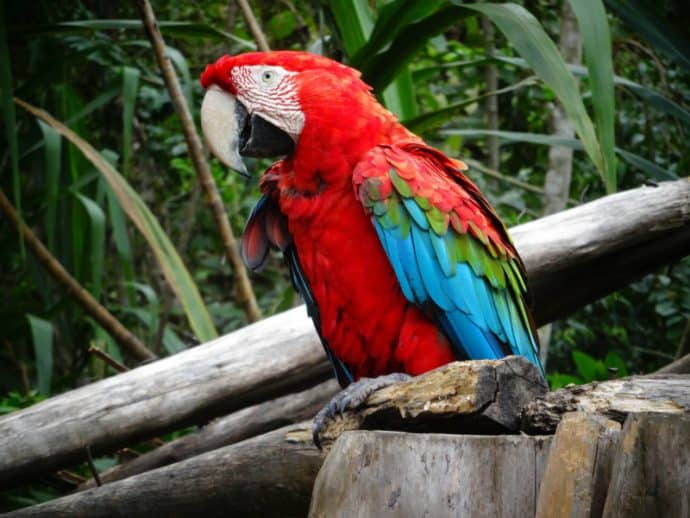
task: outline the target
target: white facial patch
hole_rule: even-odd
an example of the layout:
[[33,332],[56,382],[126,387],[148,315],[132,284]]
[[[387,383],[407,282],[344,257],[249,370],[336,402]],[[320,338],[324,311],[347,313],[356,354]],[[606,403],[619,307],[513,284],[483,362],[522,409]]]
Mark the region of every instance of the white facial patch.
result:
[[236,67],[232,69],[232,79],[237,89],[237,98],[246,108],[250,114],[256,114],[288,134],[296,143],[304,127],[305,118],[300,106],[297,91],[297,86],[294,80],[295,73],[278,66],[256,65]]

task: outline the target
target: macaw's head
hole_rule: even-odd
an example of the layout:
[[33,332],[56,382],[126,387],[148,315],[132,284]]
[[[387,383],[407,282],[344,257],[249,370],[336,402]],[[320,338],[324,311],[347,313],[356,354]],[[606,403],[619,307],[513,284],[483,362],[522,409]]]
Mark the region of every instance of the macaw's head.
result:
[[335,142],[340,147],[348,146],[351,139],[358,136],[375,121],[380,125],[387,115],[377,116],[377,112],[384,111],[371,95],[369,87],[359,79],[360,72],[327,58],[303,52],[291,51],[257,52],[222,57],[215,63],[207,66],[201,77],[201,84],[207,91],[201,108],[201,122],[205,137],[212,153],[228,167],[247,174],[240,156],[265,157],[286,155],[291,157],[300,149],[311,146],[332,146]]

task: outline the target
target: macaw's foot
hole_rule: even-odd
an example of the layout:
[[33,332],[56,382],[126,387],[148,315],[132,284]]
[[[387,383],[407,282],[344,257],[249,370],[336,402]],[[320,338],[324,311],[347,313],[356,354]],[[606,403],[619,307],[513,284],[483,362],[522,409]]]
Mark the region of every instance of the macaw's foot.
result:
[[314,442],[317,447],[321,449],[320,440],[320,434],[324,429],[329,421],[334,420],[338,415],[342,415],[346,410],[353,410],[361,406],[372,393],[381,388],[400,382],[409,380],[412,376],[402,373],[393,373],[375,378],[363,378],[349,385],[344,389],[335,395],[327,405],[315,416],[312,429]]

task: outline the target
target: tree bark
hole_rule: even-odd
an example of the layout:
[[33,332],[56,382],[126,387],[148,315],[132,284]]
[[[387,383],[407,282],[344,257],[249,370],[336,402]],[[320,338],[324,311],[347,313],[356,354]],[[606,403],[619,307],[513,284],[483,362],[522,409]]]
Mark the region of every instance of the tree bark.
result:
[[537,506],[536,518],[587,518],[601,516],[602,511],[611,474],[611,467],[614,451],[617,446],[621,425],[602,416],[581,412],[566,414],[559,424],[552,442],[549,456],[540,489]]
[[611,380],[603,382],[594,382],[586,385],[572,386],[550,392],[530,403],[522,411],[522,430],[531,434],[550,434],[554,432],[565,413],[578,411],[597,413],[622,424],[628,415],[649,412],[684,414],[690,413],[690,375],[655,374],[646,376],[634,376],[617,380]]
[[514,433],[519,431],[521,409],[529,402],[548,391],[546,383],[536,367],[524,357],[512,356],[499,360],[486,360],[454,362],[402,383],[397,383],[375,391],[360,407],[346,411],[337,419],[328,422],[319,435],[320,443],[327,450],[344,431],[362,429],[395,430],[473,434],[471,433]]
[[676,261],[690,253],[690,181],[684,179],[672,182],[665,182],[653,187],[645,186],[604,197],[589,203],[515,227],[511,230],[511,234],[526,267],[533,296],[536,322],[540,325],[565,317],[580,307],[624,286],[663,265]]
[[348,432],[340,438],[327,458],[316,480],[309,514],[310,518],[391,517],[534,517],[537,494],[549,450],[550,437],[453,435],[424,435],[404,433],[370,432]]
[[197,456],[187,460],[126,479],[10,513],[14,517],[49,517],[62,516],[92,518],[119,516],[148,518],[153,516],[178,517],[200,516],[211,517],[246,516],[277,517],[303,517],[307,514],[313,483],[325,455],[312,444],[309,423],[282,428],[261,436]]
[[621,434],[620,444],[612,468],[612,478],[608,490],[602,516],[606,518],[649,517],[687,517],[690,512],[690,415],[650,414],[633,415],[627,420]]
[[31,477],[84,461],[88,445],[96,455],[185,426],[204,423],[215,417],[313,385],[330,377],[331,371],[304,307],[300,307],[184,352],[68,392],[23,410],[0,417],[0,486],[19,483]]
[[[0,486],[15,483],[84,460],[86,446],[90,446],[95,454],[115,449],[190,424],[196,424],[319,382],[331,376],[324,352],[302,307],[271,318],[206,344],[105,380],[63,394],[31,407],[0,418]],[[681,180],[612,195],[593,202],[513,229],[512,234],[528,270],[535,302],[535,318],[541,324],[556,319],[665,263],[679,259],[690,252],[690,181]]]
[[[330,399],[339,389],[338,383],[334,378],[300,393],[291,394],[244,409],[213,421],[199,430],[163,445],[151,451],[99,474],[102,483],[107,483],[126,478],[167,465],[265,433],[277,428],[312,418]],[[79,487],[79,491],[97,486],[96,482],[92,478]]]

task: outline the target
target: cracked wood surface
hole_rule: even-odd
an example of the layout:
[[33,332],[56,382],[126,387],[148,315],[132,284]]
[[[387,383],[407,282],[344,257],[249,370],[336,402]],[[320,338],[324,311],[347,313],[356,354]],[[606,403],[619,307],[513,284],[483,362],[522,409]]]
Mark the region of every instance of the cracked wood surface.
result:
[[543,437],[512,435],[490,436],[437,434],[420,436],[415,433],[358,431],[344,433],[334,445],[316,479],[309,514],[310,518],[427,517],[534,517],[539,486],[549,450],[551,437]]
[[547,386],[536,367],[524,357],[511,356],[501,360],[490,360],[454,362],[407,381],[388,386],[373,392],[360,407],[346,412],[328,423],[320,435],[322,445],[327,448],[343,431],[361,429],[375,429],[461,433],[513,433],[519,430],[521,409],[530,401],[546,392]]
[[564,413],[579,411],[597,413],[623,424],[628,414],[637,414],[646,412],[686,414],[690,413],[690,375],[655,374],[644,376],[636,376],[563,388],[546,394],[527,404],[523,411],[522,424],[523,431],[533,434],[553,434]]

